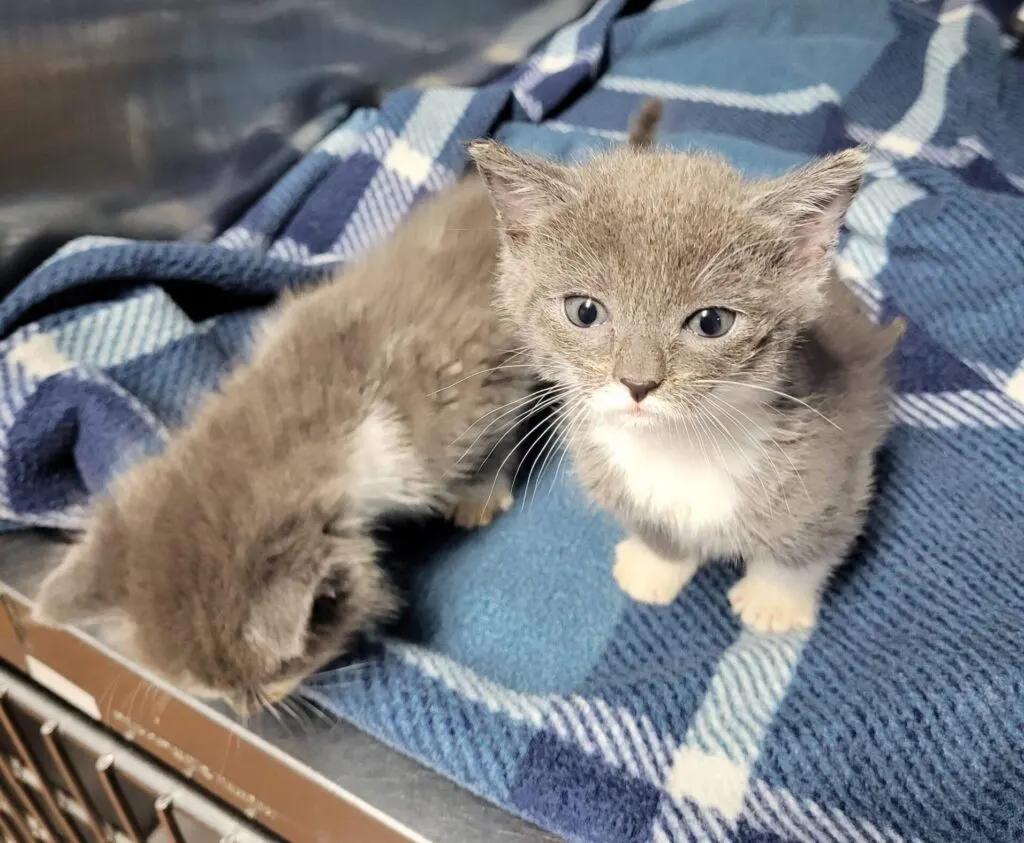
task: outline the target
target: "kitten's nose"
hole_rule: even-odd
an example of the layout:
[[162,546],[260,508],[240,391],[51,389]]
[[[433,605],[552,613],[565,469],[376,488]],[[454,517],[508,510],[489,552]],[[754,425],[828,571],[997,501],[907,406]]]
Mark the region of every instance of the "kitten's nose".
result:
[[639,403],[649,394],[661,385],[661,381],[650,380],[640,383],[624,378],[619,380],[629,391],[634,400]]

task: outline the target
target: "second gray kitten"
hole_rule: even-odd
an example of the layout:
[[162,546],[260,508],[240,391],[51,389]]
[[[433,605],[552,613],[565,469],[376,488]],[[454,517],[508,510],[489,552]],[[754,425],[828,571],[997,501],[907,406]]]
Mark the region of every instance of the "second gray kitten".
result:
[[859,149],[840,152],[773,180],[749,181],[716,156],[619,149],[578,168],[521,156],[491,141],[470,149],[492,193],[503,228],[499,299],[541,374],[565,391],[567,439],[579,474],[593,499],[612,513],[631,534],[617,546],[614,573],[620,586],[637,600],[662,604],[672,602],[702,564],[715,559],[742,559],[746,572],[728,594],[732,607],[745,623],[759,632],[808,629],[816,620],[822,590],[861,532],[873,488],[873,457],[889,426],[886,362],[902,327],[876,327],[833,272],[833,255],[842,219],[861,182],[865,156]]
[[487,193],[479,177],[473,177],[418,209],[396,234],[330,283],[286,301],[267,323],[250,362],[234,371],[160,456],[135,466],[98,501],[84,537],[41,588],[37,617],[47,623],[109,622],[125,651],[176,685],[201,696],[222,696],[243,711],[283,696],[302,679],[394,611],[397,598],[379,565],[372,530],[380,515],[397,512],[448,512],[462,526],[482,525],[513,503],[509,478],[516,411],[530,408],[533,377],[527,364],[517,362],[511,334],[501,325],[490,300],[499,238]]

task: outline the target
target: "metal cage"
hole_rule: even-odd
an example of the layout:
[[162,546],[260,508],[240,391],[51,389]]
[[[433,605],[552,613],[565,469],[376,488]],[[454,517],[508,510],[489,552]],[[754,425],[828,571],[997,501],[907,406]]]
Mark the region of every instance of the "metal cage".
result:
[[421,838],[329,780],[215,710],[180,693],[98,641],[74,630],[54,629],[31,623],[29,601],[9,586],[0,586],[0,830],[5,841],[69,841],[73,843],[256,843],[285,840],[294,843],[404,843]]
[[30,843],[35,840],[77,843],[187,843],[269,841],[276,839],[244,818],[241,813],[223,806],[186,778],[167,769],[146,754],[92,722],[84,714],[63,703],[5,665],[0,665],[0,825],[5,839],[17,843]]

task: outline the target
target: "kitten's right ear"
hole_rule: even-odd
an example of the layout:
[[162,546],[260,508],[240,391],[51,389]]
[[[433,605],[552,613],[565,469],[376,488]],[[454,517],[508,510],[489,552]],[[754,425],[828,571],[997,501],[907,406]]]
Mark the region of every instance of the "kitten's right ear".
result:
[[102,574],[101,567],[106,559],[94,542],[86,542],[72,547],[59,566],[45,578],[36,597],[32,619],[37,623],[49,626],[58,626],[95,621],[106,618],[118,608],[120,595],[110,590],[111,578]]
[[72,545],[59,565],[46,576],[37,594],[32,618],[37,623],[53,626],[90,622],[107,619],[119,609],[123,602],[124,579],[112,567],[119,565],[124,549],[121,545],[119,517],[111,505],[107,510],[93,519],[93,525],[77,544]]
[[469,145],[468,150],[487,186],[503,229],[511,242],[520,242],[526,239],[531,231],[550,211],[552,207],[572,197],[569,169],[556,163],[537,158],[521,156],[494,140],[478,140]]

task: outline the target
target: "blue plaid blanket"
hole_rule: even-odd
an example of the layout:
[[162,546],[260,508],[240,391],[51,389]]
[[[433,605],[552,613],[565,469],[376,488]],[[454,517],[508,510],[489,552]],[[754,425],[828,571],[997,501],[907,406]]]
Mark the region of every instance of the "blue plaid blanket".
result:
[[831,586],[817,628],[809,635],[759,636],[741,629],[726,607],[729,568],[703,570],[669,608],[635,605],[618,592],[609,571],[618,528],[587,506],[560,459],[551,460],[507,518],[431,555],[418,575],[414,611],[424,642],[392,642],[362,670],[321,674],[306,689],[321,704],[495,802],[573,840],[606,843],[685,840],[830,841],[1019,841],[1024,839],[1024,148],[1024,65],[1011,59],[993,15],[969,0],[659,0],[646,8],[603,0],[584,19],[554,35],[524,68],[486,88],[397,93],[378,111],[356,113],[212,247],[79,240],[31,276],[0,308],[0,514],[16,525],[77,526],[87,498],[138,455],[156,450],[243,345],[253,318],[276,293],[358,253],[392,229],[417,199],[452,182],[465,164],[462,142],[493,129],[514,147],[565,158],[621,140],[630,115],[649,94],[667,100],[662,142],[715,148],[749,172],[770,173],[855,142],[872,146],[870,174],[850,213],[839,266],[845,279],[879,320],[903,313],[910,326],[897,354],[895,427],[880,458],[878,501],[856,557]]

